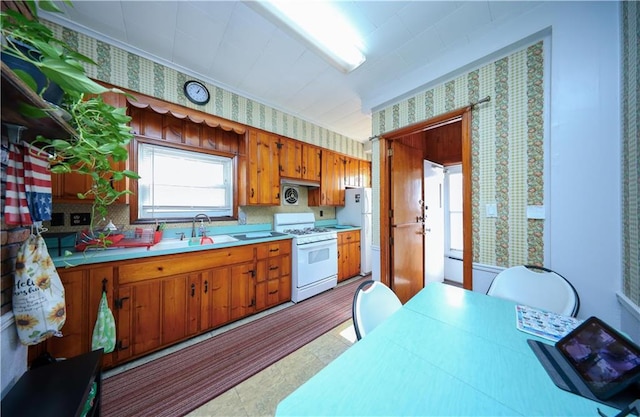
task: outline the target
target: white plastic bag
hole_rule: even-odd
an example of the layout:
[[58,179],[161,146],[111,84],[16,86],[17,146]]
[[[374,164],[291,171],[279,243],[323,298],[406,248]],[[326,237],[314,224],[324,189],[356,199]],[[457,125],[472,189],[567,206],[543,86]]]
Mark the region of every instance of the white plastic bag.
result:
[[22,344],[27,345],[35,345],[52,336],[61,336],[61,331],[66,319],[66,311],[64,295],[64,288],[47,249],[44,239],[39,235],[31,235],[19,249],[17,254],[12,305],[17,331]]

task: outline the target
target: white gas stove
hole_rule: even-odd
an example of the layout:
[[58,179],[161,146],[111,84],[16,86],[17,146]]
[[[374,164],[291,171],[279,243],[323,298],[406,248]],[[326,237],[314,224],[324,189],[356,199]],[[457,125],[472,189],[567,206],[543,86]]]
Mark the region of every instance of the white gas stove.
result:
[[292,251],[292,302],[298,302],[332,288],[337,285],[337,233],[328,229],[315,227],[315,218],[313,213],[276,213],[274,217],[274,228],[276,232],[288,233],[294,235]]

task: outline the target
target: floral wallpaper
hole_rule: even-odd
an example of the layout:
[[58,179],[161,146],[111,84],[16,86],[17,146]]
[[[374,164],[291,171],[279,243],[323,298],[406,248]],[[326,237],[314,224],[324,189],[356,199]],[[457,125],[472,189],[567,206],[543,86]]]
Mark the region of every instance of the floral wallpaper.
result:
[[622,93],[622,204],[623,234],[622,238],[623,256],[622,272],[623,276],[623,290],[625,295],[640,307],[640,169],[640,153],[639,104],[640,74],[638,67],[640,60],[640,7],[638,2],[624,1],[622,5],[622,78],[621,83]]
[[62,39],[82,53],[93,59],[99,65],[87,67],[87,73],[90,77],[167,101],[206,112],[230,120],[316,145],[360,159],[371,159],[365,152],[363,143],[272,108],[255,100],[251,100],[212,84],[205,82],[211,93],[211,101],[204,106],[198,106],[185,99],[183,92],[183,85],[190,76],[90,37],[50,22],[44,22],[53,30],[56,37]]
[[[472,179],[473,199],[472,204],[473,254],[474,262],[505,267],[520,264],[544,264],[544,220],[526,218],[527,206],[544,205],[544,186],[543,89],[544,43],[540,41],[510,55],[378,111],[373,114],[373,135],[379,135],[463,107],[489,96],[491,100],[474,108],[472,115]],[[498,217],[486,217],[486,204],[497,204]],[[374,224],[374,239],[378,239],[379,231]],[[374,166],[376,166],[376,153],[374,148]]]

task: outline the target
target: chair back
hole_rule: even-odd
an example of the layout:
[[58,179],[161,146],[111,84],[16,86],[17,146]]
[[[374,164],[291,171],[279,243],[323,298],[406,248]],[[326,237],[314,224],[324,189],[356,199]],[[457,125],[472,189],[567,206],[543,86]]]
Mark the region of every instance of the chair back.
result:
[[499,273],[492,282],[487,292],[488,295],[510,300],[522,304],[567,316],[576,316],[579,309],[579,297],[573,285],[561,275],[551,270],[542,267],[521,265],[509,268]]
[[402,307],[402,304],[394,292],[388,287],[379,281],[367,280],[360,284],[356,290],[353,301],[352,310],[352,314],[355,331],[358,340],[362,339],[387,318],[396,311]]

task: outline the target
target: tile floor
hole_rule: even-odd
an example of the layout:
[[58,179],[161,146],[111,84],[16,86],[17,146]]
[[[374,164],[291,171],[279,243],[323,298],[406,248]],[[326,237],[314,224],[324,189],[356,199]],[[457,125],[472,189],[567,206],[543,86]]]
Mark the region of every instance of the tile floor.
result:
[[207,417],[222,416],[235,417],[274,416],[277,405],[284,398],[343,352],[355,342],[356,338],[351,319],[328,332],[267,368],[185,416],[190,417]]

